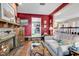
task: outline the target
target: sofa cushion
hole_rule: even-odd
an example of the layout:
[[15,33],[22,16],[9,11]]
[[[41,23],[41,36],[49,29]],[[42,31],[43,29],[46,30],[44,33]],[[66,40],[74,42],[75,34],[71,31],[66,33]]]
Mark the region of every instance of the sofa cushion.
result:
[[72,46],[72,44],[68,45],[65,45],[59,46],[58,53],[58,55],[65,55],[69,54],[69,52],[68,48]]
[[53,40],[47,40],[45,41],[49,47],[49,49],[50,47],[52,51],[57,55],[57,48],[59,47],[59,43],[58,45],[57,41]]

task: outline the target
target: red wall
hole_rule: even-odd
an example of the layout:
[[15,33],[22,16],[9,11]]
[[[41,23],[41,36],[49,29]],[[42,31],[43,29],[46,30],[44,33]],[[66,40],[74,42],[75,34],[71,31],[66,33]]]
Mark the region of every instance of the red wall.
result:
[[[29,23],[28,25],[24,26],[25,30],[25,36],[31,36],[31,30],[32,26],[31,28],[32,22],[32,17],[40,17],[41,19],[41,23],[42,21],[41,26],[42,26],[41,29],[41,33],[48,32],[46,33],[51,34],[49,33],[50,21],[50,16],[46,15],[34,14],[27,14],[21,13],[17,13],[17,17],[21,19],[28,19]],[[47,26],[46,30],[45,28],[44,30],[44,20],[48,21],[47,22],[46,26],[47,24]]]

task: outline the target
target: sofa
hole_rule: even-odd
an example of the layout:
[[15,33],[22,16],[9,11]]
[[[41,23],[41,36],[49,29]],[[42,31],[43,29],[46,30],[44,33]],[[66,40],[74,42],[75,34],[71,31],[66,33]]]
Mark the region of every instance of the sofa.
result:
[[72,46],[71,41],[69,42],[71,43],[68,43],[69,41],[66,43],[63,42],[65,41],[66,42],[68,40],[58,40],[55,38],[53,37],[55,36],[45,36],[44,40],[45,39],[44,45],[48,48],[48,49],[51,54],[57,56],[64,56],[69,55],[69,51],[68,48]]

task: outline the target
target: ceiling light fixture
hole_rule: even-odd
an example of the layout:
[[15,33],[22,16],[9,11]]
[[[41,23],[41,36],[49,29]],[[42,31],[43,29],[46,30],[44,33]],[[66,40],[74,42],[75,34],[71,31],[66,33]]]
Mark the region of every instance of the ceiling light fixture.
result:
[[22,4],[23,3],[14,3],[18,6]]
[[45,5],[45,3],[40,3],[40,5]]

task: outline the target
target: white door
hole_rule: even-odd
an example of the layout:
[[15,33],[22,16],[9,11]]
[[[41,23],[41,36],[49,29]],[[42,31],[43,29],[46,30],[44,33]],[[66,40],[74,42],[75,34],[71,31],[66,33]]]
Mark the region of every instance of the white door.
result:
[[37,18],[33,17],[32,20],[32,30],[31,28],[32,32],[31,30],[32,34],[32,37],[41,37],[41,18]]

